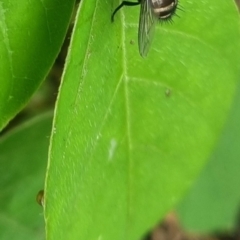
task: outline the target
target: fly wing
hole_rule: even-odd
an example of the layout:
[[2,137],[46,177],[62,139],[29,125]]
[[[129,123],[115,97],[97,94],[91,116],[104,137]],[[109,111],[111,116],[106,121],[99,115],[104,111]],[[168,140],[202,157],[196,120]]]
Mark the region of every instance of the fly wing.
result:
[[139,23],[138,37],[139,49],[140,54],[142,57],[146,57],[148,53],[149,49],[153,39],[154,33],[155,25],[157,21],[158,20],[153,11],[151,3],[152,0],[141,0],[141,7]]

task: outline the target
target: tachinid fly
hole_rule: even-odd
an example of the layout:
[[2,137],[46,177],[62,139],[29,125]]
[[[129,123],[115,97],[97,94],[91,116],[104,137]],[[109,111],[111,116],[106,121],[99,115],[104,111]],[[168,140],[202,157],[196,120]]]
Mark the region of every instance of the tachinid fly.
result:
[[141,5],[139,24],[138,37],[139,51],[141,56],[145,57],[147,54],[149,50],[153,37],[154,33],[155,25],[158,21],[163,21],[170,20],[173,15],[174,15],[177,8],[178,2],[178,0],[138,0],[138,2],[134,2],[124,1],[116,8],[112,15],[112,22],[114,19],[114,17],[117,11],[121,9],[124,6],[130,6]]

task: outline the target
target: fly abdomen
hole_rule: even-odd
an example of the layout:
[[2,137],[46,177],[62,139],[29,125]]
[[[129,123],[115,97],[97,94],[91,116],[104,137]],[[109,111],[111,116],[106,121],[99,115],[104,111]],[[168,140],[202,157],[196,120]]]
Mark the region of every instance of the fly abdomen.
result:
[[152,4],[152,8],[153,12],[159,20],[160,19],[165,20],[171,18],[171,17],[175,12],[177,7],[178,1],[179,0],[150,0],[151,4]]

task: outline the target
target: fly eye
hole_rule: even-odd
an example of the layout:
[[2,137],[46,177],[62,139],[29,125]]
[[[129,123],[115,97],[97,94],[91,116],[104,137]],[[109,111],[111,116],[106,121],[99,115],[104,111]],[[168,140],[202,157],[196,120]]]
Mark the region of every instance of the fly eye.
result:
[[44,190],[40,190],[37,195],[36,198],[37,203],[42,206],[44,206]]

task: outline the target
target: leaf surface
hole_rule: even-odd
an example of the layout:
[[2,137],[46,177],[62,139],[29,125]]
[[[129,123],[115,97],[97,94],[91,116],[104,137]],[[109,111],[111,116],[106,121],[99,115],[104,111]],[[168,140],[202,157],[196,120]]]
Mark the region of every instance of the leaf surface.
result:
[[239,16],[233,2],[204,0],[195,2],[180,1],[184,12],[179,12],[180,18],[174,18],[174,24],[162,25],[157,26],[155,37],[150,53],[146,59],[140,57],[136,43],[139,8],[124,8],[117,14],[114,23],[110,22],[111,13],[118,3],[111,4],[107,1],[98,1],[92,2],[83,0],[80,4],[57,106],[54,124],[46,185],[46,205],[45,211],[47,239],[134,240],[138,239],[178,202],[195,179],[211,153],[220,134],[229,111],[238,81],[240,65],[240,41]]
[[220,232],[235,231],[238,223],[239,213],[240,192],[238,191],[238,187],[240,184],[240,177],[239,173],[240,165],[239,158],[240,160],[240,128],[239,124],[240,120],[240,87],[238,87],[238,91],[232,109],[220,140],[217,146],[204,169],[191,190],[183,200],[178,207],[178,211],[181,222],[185,228],[190,230],[204,233],[211,232]]
[[44,179],[46,168],[48,147],[52,120],[52,114],[48,113],[38,117],[13,130],[6,135],[0,138],[0,161],[1,165],[0,172],[0,186],[1,190],[0,201],[0,239],[25,240],[41,240],[45,239],[43,209],[36,203],[36,196],[39,190],[44,188]]
[[75,1],[54,0],[24,1],[26,0],[12,1],[4,0],[0,2],[0,81],[0,130],[24,107],[26,103],[39,86],[46,76],[58,53],[63,42],[70,19],[73,7]]

